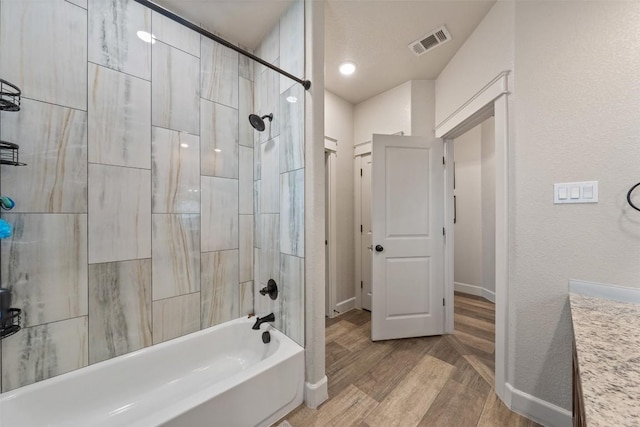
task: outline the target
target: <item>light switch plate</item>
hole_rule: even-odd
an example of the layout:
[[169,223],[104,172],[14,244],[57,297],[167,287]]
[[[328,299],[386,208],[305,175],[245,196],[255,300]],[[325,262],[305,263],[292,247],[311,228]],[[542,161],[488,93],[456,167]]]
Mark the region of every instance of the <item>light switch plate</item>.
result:
[[554,204],[564,204],[587,203],[598,203],[598,181],[588,181],[584,182],[558,183],[554,184]]

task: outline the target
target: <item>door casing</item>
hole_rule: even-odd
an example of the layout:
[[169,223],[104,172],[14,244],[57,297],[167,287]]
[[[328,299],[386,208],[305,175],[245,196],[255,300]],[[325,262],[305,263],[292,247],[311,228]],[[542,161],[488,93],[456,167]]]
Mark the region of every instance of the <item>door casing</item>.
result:
[[[361,179],[360,170],[362,167],[362,157],[371,154],[372,142],[368,141],[354,145],[354,198],[355,202],[354,219],[354,236],[356,256],[355,263],[355,308],[362,309],[362,289],[361,285],[362,281],[362,242],[361,244],[362,234],[359,227],[362,225],[362,208]],[[405,136],[404,130],[390,134],[397,136]]]
[[325,136],[325,154],[327,163],[325,175],[326,195],[326,212],[325,216],[326,226],[325,236],[326,244],[325,252],[326,256],[326,272],[327,276],[325,281],[327,301],[325,305],[325,313],[327,317],[333,317],[337,315],[337,278],[337,204],[336,195],[337,173],[337,147],[338,141],[333,138]]
[[365,160],[371,153],[371,143],[369,142],[356,147],[354,162],[354,230],[355,252],[355,308],[359,309],[363,309],[362,299],[363,293],[363,287],[362,258],[365,254],[363,252],[363,242],[365,230],[360,226],[363,226],[363,209],[370,209],[370,207],[363,207],[362,202],[362,182],[361,169],[363,169]]
[[360,182],[361,208],[361,237],[360,246],[361,256],[360,260],[362,267],[361,272],[361,294],[362,308],[371,311],[372,307],[371,291],[372,289],[372,236],[371,213],[371,177],[372,169],[371,154],[366,154],[361,157],[361,178]]
[[445,228],[447,232],[445,247],[445,299],[452,302],[445,306],[445,333],[453,333],[454,325],[454,282],[453,273],[454,269],[453,224],[454,211],[453,190],[453,139],[463,134],[493,115],[495,119],[495,181],[496,189],[495,198],[496,204],[495,273],[496,297],[495,330],[495,392],[511,409],[511,394],[507,385],[513,376],[508,373],[513,369],[507,365],[508,330],[508,317],[509,237],[508,207],[509,187],[509,137],[508,114],[509,108],[508,97],[509,93],[508,78],[510,71],[502,72],[440,124],[436,126],[435,135],[445,140]]

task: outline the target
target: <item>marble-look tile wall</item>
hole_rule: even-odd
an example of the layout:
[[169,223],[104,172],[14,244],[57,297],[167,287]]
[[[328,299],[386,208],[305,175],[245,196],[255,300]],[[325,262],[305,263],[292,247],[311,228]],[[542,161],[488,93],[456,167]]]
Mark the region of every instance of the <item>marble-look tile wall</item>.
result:
[[[275,326],[300,344],[304,344],[304,90],[301,85],[258,64],[254,69],[254,109],[259,115],[274,114],[274,120],[267,124],[265,132],[254,132],[254,232],[253,236],[254,256],[254,281],[255,309],[258,316],[274,312],[276,317]],[[304,2],[297,0],[281,17],[278,24],[268,34],[256,50],[258,56],[298,76],[304,76]],[[269,279],[273,279],[279,284],[280,296],[275,302],[257,292],[266,285]],[[246,241],[242,230],[250,225],[241,216],[240,245],[241,254]],[[243,108],[243,94],[248,92],[240,78],[240,108]],[[241,181],[243,176],[243,156],[241,151]],[[240,134],[242,146],[244,132],[241,126]],[[241,274],[246,267],[241,263]]]
[[[11,288],[15,306],[23,309],[23,331],[0,342],[0,391],[5,392],[254,312],[255,235],[260,221],[268,221],[271,243],[280,242],[279,199],[270,200],[271,217],[257,217],[254,171],[260,169],[253,156],[261,147],[246,117],[258,106],[254,102],[256,73],[253,62],[130,0],[0,0],[0,78],[15,82],[23,91],[22,111],[0,113],[0,139],[20,143],[21,157],[28,167],[0,167],[1,193],[16,199],[17,207],[1,216],[15,227],[13,237],[0,241],[0,286]],[[296,192],[282,185],[280,153],[269,157],[268,194]],[[274,110],[282,104],[275,87],[287,91],[291,85],[270,77],[268,104]],[[273,251],[268,266],[276,275],[281,262],[278,249]],[[146,43],[136,35],[139,30],[156,35],[154,44]],[[291,256],[303,254],[297,245],[285,245]],[[296,65],[290,54],[287,64]]]

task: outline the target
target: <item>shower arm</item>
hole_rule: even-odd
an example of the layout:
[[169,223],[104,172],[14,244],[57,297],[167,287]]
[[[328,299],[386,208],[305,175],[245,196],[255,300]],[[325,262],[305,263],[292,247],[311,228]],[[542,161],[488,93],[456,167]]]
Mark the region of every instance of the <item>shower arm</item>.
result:
[[253,60],[275,71],[300,84],[308,91],[311,86],[311,81],[301,79],[264,60],[218,36],[204,29],[190,21],[151,1],[147,0],[133,0],[136,2],[152,10],[157,12],[170,19],[200,34]]

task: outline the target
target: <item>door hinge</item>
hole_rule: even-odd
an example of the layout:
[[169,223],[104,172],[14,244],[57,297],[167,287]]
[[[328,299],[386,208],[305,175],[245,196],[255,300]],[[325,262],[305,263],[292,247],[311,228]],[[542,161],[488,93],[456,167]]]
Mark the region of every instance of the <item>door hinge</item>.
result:
[[361,178],[363,175],[363,170],[361,167],[360,174]]
[[445,300],[443,297],[443,306],[447,305],[445,304]]
[[442,164],[445,165],[446,165],[445,159],[444,155],[442,159]]
[[446,236],[446,231],[444,227],[443,226],[442,232],[443,230],[443,236]]
[[361,233],[363,233],[363,227],[362,223],[360,227]]
[[363,281],[361,281],[361,289],[363,289]]

